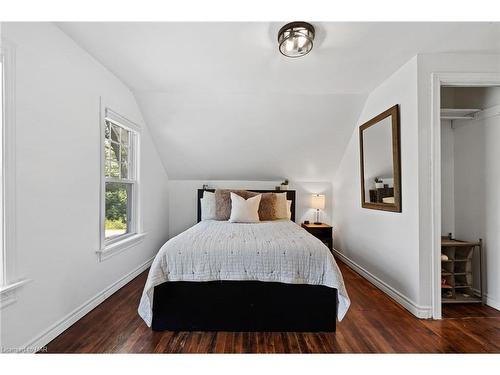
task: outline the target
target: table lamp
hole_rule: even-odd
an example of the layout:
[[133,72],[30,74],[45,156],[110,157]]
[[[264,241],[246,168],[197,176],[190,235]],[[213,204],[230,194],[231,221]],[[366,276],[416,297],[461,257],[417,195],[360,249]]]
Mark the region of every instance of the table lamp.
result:
[[312,197],[312,208],[316,209],[317,210],[316,215],[316,222],[313,223],[315,224],[322,224],[319,220],[320,216],[320,209],[324,209],[325,207],[325,195],[318,194],[314,194]]

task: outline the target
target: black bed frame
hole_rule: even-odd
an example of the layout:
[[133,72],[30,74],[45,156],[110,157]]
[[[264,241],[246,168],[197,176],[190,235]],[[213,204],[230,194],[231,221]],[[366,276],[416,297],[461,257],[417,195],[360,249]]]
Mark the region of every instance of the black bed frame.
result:
[[[323,286],[300,284],[289,284],[273,282],[243,281],[182,282],[165,282],[154,288],[152,329],[156,331],[166,330],[177,331],[250,331],[313,332],[322,331],[331,332],[336,330],[337,304],[337,290]],[[292,200],[291,210],[293,222],[295,220],[295,191],[287,190],[287,199]],[[200,199],[205,190],[199,189],[197,193],[197,211],[198,223],[201,219]],[[258,193],[275,192],[275,190],[250,190]]]

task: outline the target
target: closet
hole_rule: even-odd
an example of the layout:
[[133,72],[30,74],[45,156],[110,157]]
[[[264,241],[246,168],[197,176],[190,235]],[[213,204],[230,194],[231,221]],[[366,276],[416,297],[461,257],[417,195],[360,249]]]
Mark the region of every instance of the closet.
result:
[[483,303],[500,310],[500,87],[442,87],[441,92],[441,191],[442,235],[441,268],[441,298],[443,304]]

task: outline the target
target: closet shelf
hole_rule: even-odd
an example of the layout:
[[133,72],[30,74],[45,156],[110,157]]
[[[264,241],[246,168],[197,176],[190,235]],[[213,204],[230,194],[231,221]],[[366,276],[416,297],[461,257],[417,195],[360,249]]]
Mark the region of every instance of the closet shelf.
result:
[[481,111],[481,109],[466,109],[446,108],[442,108],[441,111],[441,119],[444,120],[472,120],[475,118],[475,114]]
[[470,271],[466,272],[442,272],[442,276],[453,276],[451,275],[460,276],[464,276],[473,273]]

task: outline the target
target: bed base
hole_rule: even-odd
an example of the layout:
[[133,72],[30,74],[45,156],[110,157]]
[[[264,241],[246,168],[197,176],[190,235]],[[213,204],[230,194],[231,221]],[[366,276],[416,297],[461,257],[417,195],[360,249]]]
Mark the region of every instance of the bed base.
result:
[[252,281],[213,281],[211,282],[166,282],[154,288],[152,330],[157,331],[167,330],[174,331],[231,331],[262,332],[266,331],[295,332],[333,332],[336,328],[337,304],[337,290],[323,286]]

